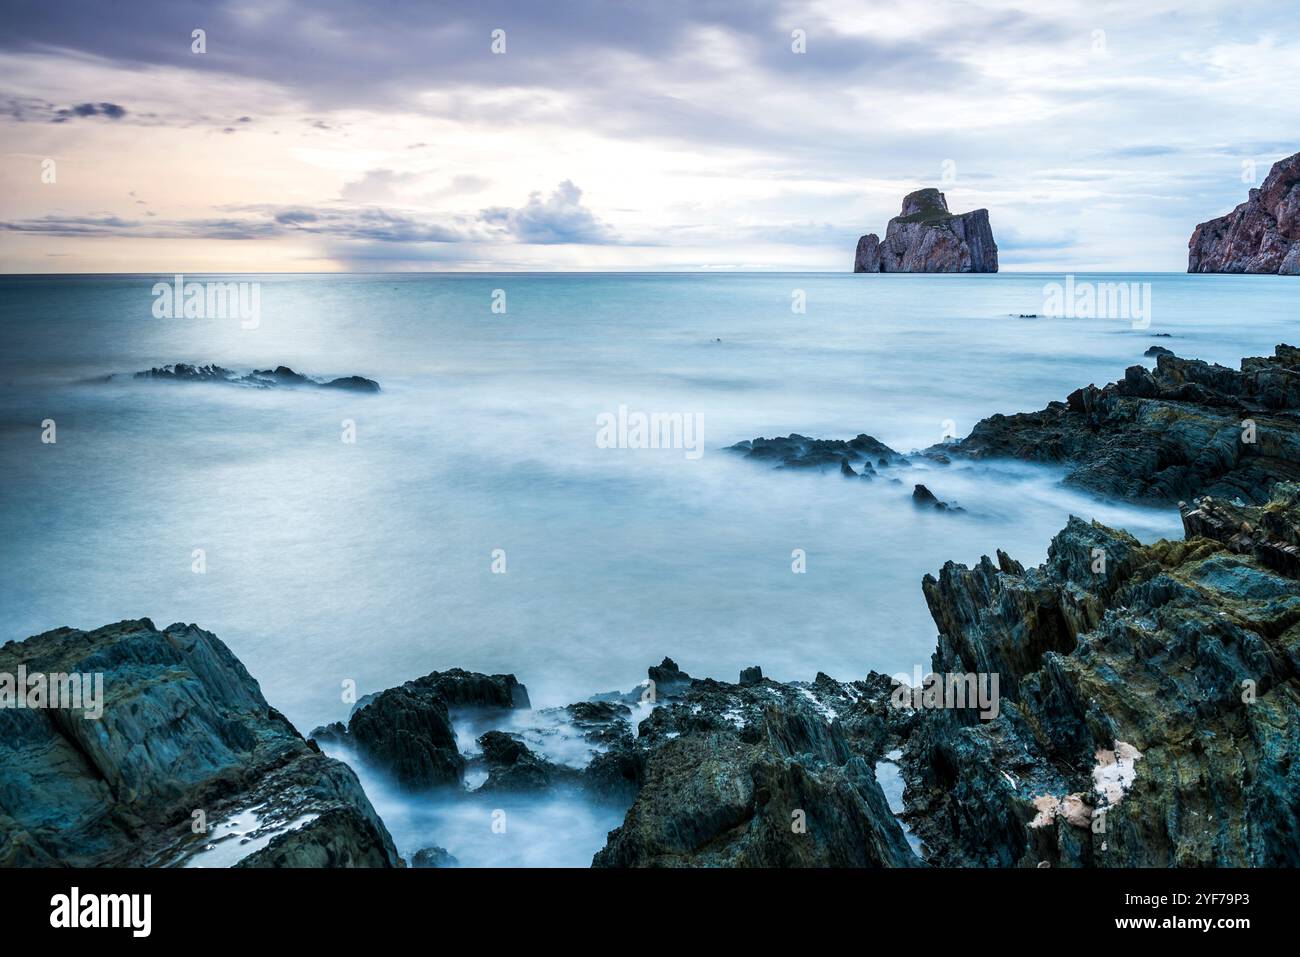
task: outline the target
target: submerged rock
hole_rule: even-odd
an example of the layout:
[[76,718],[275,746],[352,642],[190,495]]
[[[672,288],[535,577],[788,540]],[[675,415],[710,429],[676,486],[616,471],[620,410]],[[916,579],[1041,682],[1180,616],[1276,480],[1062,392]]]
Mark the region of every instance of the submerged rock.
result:
[[945,502],[940,500],[923,484],[915,484],[912,496],[912,501],[918,508],[949,512],[961,512],[965,510],[954,503]]
[[129,866],[162,865],[223,866],[402,867],[391,838],[349,767],[320,753],[265,701],[256,682],[219,638],[192,625],[174,624],[159,632],[148,619],[121,622],[88,632],[65,627],[0,647],[0,673],[100,675],[102,682],[102,717],[95,719],[68,708],[0,709],[0,866]]
[[926,577],[923,589],[941,635],[932,665],[938,674],[993,673],[1000,675],[1000,713],[986,721],[960,709],[921,710],[908,736],[902,759],[908,820],[927,846],[930,861],[947,866],[1296,866],[1300,859],[1300,713],[1300,587],[1294,562],[1300,526],[1300,486],[1280,485],[1268,506],[1252,508],[1205,499],[1183,510],[1187,541],[1142,545],[1125,533],[1073,519],[1053,541],[1046,565],[1027,570],[1004,554],[972,568],[947,563],[938,578]]
[[851,466],[861,463],[863,478],[874,475],[874,463],[882,467],[909,465],[905,457],[869,435],[861,434],[851,440],[814,439],[797,434],[769,439],[762,437],[741,442],[729,447],[729,451],[743,452],[746,459],[770,462],[779,468],[827,470],[835,467],[846,477],[857,476]]
[[161,381],[214,383],[257,388],[295,388],[299,387],[336,389],[363,392],[376,393],[380,391],[379,384],[373,380],[355,375],[328,380],[323,380],[303,375],[284,365],[271,369],[259,370],[243,375],[213,364],[200,366],[183,363],[176,363],[134,373],[131,378]]
[[1289,275],[1300,275],[1300,152],[1274,164],[1260,188],[1249,190],[1247,201],[1237,206],[1231,213],[1197,225],[1189,241],[1188,273],[1259,273]]
[[1272,357],[1242,359],[1240,370],[1171,355],[1158,356],[1155,370],[1133,365],[1123,379],[1099,389],[1091,384],[1038,412],[993,416],[980,421],[965,440],[941,446],[947,454],[972,459],[1005,457],[1071,466],[1065,482],[1098,493],[1134,502],[1169,504],[1204,494],[1262,504],[1275,482],[1300,480],[1300,348],[1278,344]]
[[903,201],[900,214],[889,221],[883,243],[874,233],[861,236],[855,254],[854,273],[896,272],[923,273],[998,272],[997,246],[993,238],[987,208],[959,214],[949,212],[945,195],[937,189],[927,188],[908,194]]

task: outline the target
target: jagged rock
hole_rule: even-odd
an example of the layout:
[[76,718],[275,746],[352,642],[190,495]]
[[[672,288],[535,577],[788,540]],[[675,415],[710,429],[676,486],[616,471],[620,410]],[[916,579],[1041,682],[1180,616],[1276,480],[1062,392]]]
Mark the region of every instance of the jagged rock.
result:
[[1144,357],[1172,356],[1176,354],[1173,351],[1161,346],[1151,346],[1143,353]]
[[[932,665],[936,673],[999,673],[1000,713],[988,722],[959,709],[923,710],[908,734],[902,762],[908,820],[939,865],[1296,866],[1300,859],[1300,655],[1300,587],[1286,550],[1300,531],[1300,487],[1283,485],[1265,508],[1244,508],[1206,500],[1184,511],[1188,540],[1143,546],[1125,533],[1073,518],[1052,544],[1046,565],[1027,570],[1003,554],[972,569],[947,563],[937,580],[927,576],[923,589],[941,635]],[[1238,523],[1249,525],[1248,542],[1227,533]]]
[[[350,768],[321,754],[264,700],[257,683],[219,638],[192,625],[175,624],[159,632],[148,618],[109,625],[90,632],[62,628],[0,647],[0,674],[32,673],[102,674],[103,716],[96,721],[70,709],[0,709],[0,866],[131,866],[188,864],[200,866],[403,866],[391,839]],[[195,811],[202,812],[207,832],[194,833]]]
[[960,214],[949,213],[945,195],[937,189],[927,188],[910,193],[904,198],[900,214],[889,221],[883,243],[874,233],[861,236],[855,253],[854,272],[998,272],[997,248],[992,235],[987,208]]
[[665,657],[659,666],[651,666],[648,670],[648,677],[653,684],[655,696],[660,697],[674,697],[689,687],[693,679],[687,673],[683,672],[671,658]]
[[574,782],[579,772],[549,762],[535,754],[515,735],[493,730],[481,735],[478,741],[489,769],[489,778],[477,789],[484,792],[505,791],[542,791],[565,781]]
[[762,670],[760,666],[755,665],[741,670],[739,677],[739,685],[746,686],[758,684],[763,680]]
[[384,691],[354,713],[349,720],[347,742],[354,746],[363,759],[389,773],[403,790],[416,791],[442,785],[458,785],[462,782],[466,762],[459,751],[447,704],[437,693],[402,686]]
[[625,704],[614,702],[606,702],[589,701],[576,703],[565,706],[564,710],[568,715],[572,726],[581,731],[585,739],[590,742],[609,745],[622,741],[631,736],[630,720],[632,715],[631,709]]
[[940,501],[924,484],[915,484],[912,496],[912,501],[918,508],[933,509],[938,511],[957,512],[965,511],[961,507],[951,503]]
[[596,753],[581,774],[582,785],[588,793],[597,798],[627,805],[634,799],[645,779],[646,752],[635,745],[629,735],[628,740],[619,743],[606,751]]
[[1300,275],[1300,152],[1274,164],[1260,188],[1250,190],[1246,201],[1226,215],[1197,225],[1189,241],[1189,273],[1256,273]]
[[1300,498],[1300,485],[1285,483],[1275,487],[1271,501],[1263,508],[1250,507],[1204,497],[1190,505],[1180,504],[1183,524],[1188,536],[1202,537],[1220,542],[1236,553],[1251,555],[1262,564],[1293,578],[1300,577]]
[[[355,375],[328,380],[322,380],[303,375],[282,364],[274,369],[257,370],[242,376],[237,373],[213,364],[200,366],[183,363],[176,363],[134,373],[132,378],[162,381],[215,383],[257,388],[293,387],[326,388],[375,393],[380,391],[379,384],[373,380]],[[110,374],[108,381],[116,378]]]
[[1071,393],[1066,402],[1054,402],[1039,412],[992,416],[980,421],[964,441],[936,446],[951,455],[975,459],[1002,457],[1069,465],[1066,483],[1128,501],[1165,505],[1205,494],[1262,503],[1275,482],[1300,480],[1300,348],[1278,344],[1272,357],[1242,359],[1240,371],[1171,355],[1158,356],[1155,370],[1131,366],[1122,380],[1099,389],[1091,385]]
[[693,681],[680,699],[657,708],[642,724],[637,746],[645,751],[644,783],[623,824],[610,833],[606,847],[596,855],[592,866],[913,866],[919,864],[875,779],[871,761],[847,734],[839,710],[860,709],[858,690],[821,676],[813,686],[764,682],[741,686],[706,679]]
[[346,736],[327,728],[330,740],[354,748],[360,757],[392,776],[401,789],[414,792],[440,786],[458,786],[462,783],[467,762],[458,749],[451,713],[451,708],[509,709],[530,707],[526,689],[511,675],[486,675],[454,669],[434,673],[361,699],[349,719]]
[[458,859],[444,848],[435,846],[421,849],[415,852],[410,861],[410,867],[418,869],[443,868],[452,868],[460,866]]
[[850,441],[815,439],[797,434],[786,436],[769,439],[762,437],[741,442],[729,447],[729,451],[744,452],[747,459],[772,462],[779,468],[802,468],[819,469],[838,468],[845,477],[855,474],[850,466],[861,463],[863,478],[875,475],[873,461],[880,467],[909,465],[906,458],[869,435],[861,434]]

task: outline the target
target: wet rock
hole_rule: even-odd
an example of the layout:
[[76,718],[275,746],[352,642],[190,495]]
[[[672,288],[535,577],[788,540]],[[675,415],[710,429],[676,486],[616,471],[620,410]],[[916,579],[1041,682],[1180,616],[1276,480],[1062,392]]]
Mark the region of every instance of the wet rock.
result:
[[572,726],[581,732],[588,742],[610,745],[625,740],[631,736],[630,722],[632,714],[631,708],[621,703],[605,701],[601,702],[589,701],[567,705],[564,709],[568,715]]
[[873,462],[882,467],[907,465],[906,458],[869,435],[861,434],[850,441],[815,439],[797,434],[769,439],[762,437],[738,443],[728,448],[732,451],[743,452],[747,459],[770,462],[779,468],[826,470],[834,467],[847,477],[854,473],[851,466],[861,464],[863,478],[874,472]]
[[459,786],[463,781],[467,761],[457,748],[452,709],[507,710],[530,707],[526,689],[513,675],[487,675],[456,669],[431,674],[359,700],[349,719],[346,736],[340,736],[336,729],[326,728],[326,740],[353,748],[359,757],[393,777],[400,789],[414,792],[442,786]]
[[[132,378],[160,381],[208,383],[224,384],[255,388],[327,388],[372,393],[380,392],[379,384],[373,380],[355,375],[325,381],[304,375],[282,365],[272,369],[256,370],[244,375],[213,364],[199,366],[183,363],[176,363],[134,373]],[[109,381],[117,377],[108,376]]]
[[363,759],[389,773],[401,788],[408,791],[418,791],[442,785],[459,785],[462,781],[466,763],[458,749],[447,703],[435,693],[404,686],[387,690],[377,695],[364,707],[355,712],[349,720],[347,741]]
[[955,504],[941,501],[923,484],[916,484],[912,496],[913,504],[919,508],[950,512],[961,512],[965,510]]
[[645,753],[644,782],[625,819],[593,861],[593,866],[912,866],[919,864],[875,779],[872,764],[847,735],[836,708],[854,709],[857,697],[837,683],[810,686],[767,682],[737,686],[702,678],[692,683],[681,699],[659,707],[642,724],[638,743]]
[[411,858],[410,867],[423,869],[432,868],[452,868],[460,866],[458,859],[442,847],[433,846],[420,849]]
[[671,658],[665,657],[659,666],[651,666],[648,670],[648,677],[653,684],[654,695],[658,697],[672,697],[682,693],[689,687],[693,679],[679,668]]
[[1249,191],[1247,200],[1227,215],[1199,224],[1189,240],[1189,273],[1264,273],[1300,276],[1300,152],[1274,164],[1260,188]]
[[[66,708],[31,710],[0,709],[0,866],[132,866],[193,864],[207,866],[402,867],[391,839],[350,768],[319,753],[264,699],[256,682],[219,638],[192,625],[174,624],[160,632],[148,619],[121,622],[88,632],[64,628],[0,647],[0,674],[35,673],[101,674],[104,712],[98,721]],[[195,822],[207,825],[196,835]]]
[[[1286,549],[1300,530],[1300,488],[1281,485],[1268,506],[1249,508],[1205,499],[1184,510],[1187,540],[1144,546],[1123,532],[1073,519],[1053,541],[1046,565],[1027,570],[1004,554],[970,569],[950,563],[923,587],[940,635],[933,663],[935,673],[997,673],[1000,678],[1000,713],[987,721],[964,709],[921,710],[908,733],[902,761],[908,819],[935,862],[947,866],[1294,866],[1300,862],[1300,807],[1288,796],[1300,791],[1300,659],[1295,650],[1300,627],[1300,585]],[[1244,540],[1231,530],[1248,524]]]
[[1173,351],[1161,346],[1151,346],[1143,353],[1144,357],[1172,356],[1176,354]]
[[1240,370],[1170,355],[1159,355],[1155,369],[1130,366],[1123,379],[1099,389],[1091,384],[1038,412],[993,416],[980,421],[965,440],[941,446],[949,455],[971,459],[1011,458],[1070,466],[1065,482],[1098,494],[1146,504],[1170,504],[1205,494],[1259,504],[1266,500],[1275,482],[1300,480],[1300,348],[1278,344],[1272,357],[1243,358]]
[[478,742],[489,770],[488,780],[477,789],[482,792],[513,791],[517,792],[544,791],[560,783],[576,781],[579,772],[552,763],[535,754],[515,735],[493,730],[480,736]]
[[336,744],[345,744],[348,732],[346,726],[341,722],[332,722],[326,725],[315,728],[310,734],[309,740],[317,743]]
[[900,215],[889,221],[883,243],[874,233],[861,236],[855,254],[854,273],[895,272],[998,272],[997,247],[992,234],[987,208],[959,214],[949,212],[944,193],[930,187],[909,194],[903,200]]
[[630,738],[606,751],[595,754],[588,765],[581,773],[581,783],[585,790],[596,798],[626,805],[632,802],[645,781],[646,752],[634,744]]
[[1188,536],[1211,539],[1226,546],[1235,553],[1250,555],[1263,565],[1293,578],[1300,577],[1300,506],[1300,485],[1282,483],[1274,488],[1273,497],[1265,508],[1256,508],[1219,500],[1206,496],[1190,504],[1180,503],[1182,521]]

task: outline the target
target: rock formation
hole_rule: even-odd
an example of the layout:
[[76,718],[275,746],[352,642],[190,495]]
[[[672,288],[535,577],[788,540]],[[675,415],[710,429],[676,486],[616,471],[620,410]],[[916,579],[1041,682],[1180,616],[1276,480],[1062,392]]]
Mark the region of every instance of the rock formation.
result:
[[[1240,371],[1165,354],[1103,390],[1090,386],[1038,413],[987,418],[963,441],[928,456],[1007,456],[1068,463],[1074,484],[1124,498],[1162,502],[1180,495],[1185,540],[1144,545],[1123,531],[1071,518],[1040,567],[1027,569],[1003,552],[970,568],[949,562],[921,585],[939,634],[932,670],[943,677],[983,676],[995,699],[951,703],[873,672],[860,681],[772,681],[751,665],[736,684],[691,676],[666,657],[640,687],[535,711],[515,676],[440,671],[361,699],[347,722],[319,728],[307,742],[265,701],[252,678],[218,639],[194,626],[125,622],[87,633],[64,628],[0,648],[0,678],[15,672],[103,673],[105,693],[99,721],[67,709],[0,708],[0,865],[402,866],[391,839],[347,766],[320,753],[316,741],[362,760],[406,790],[495,803],[502,793],[573,795],[612,803],[626,814],[592,862],[597,866],[1300,866],[1300,497],[1297,410],[1300,405],[1300,350],[1280,344],[1273,357],[1243,359]],[[906,469],[908,460],[865,434],[846,442],[797,436],[741,443],[736,450],[784,468]],[[892,806],[875,769],[896,766],[907,786]],[[434,845],[412,855],[415,867],[453,866],[454,857]],[[211,828],[193,833],[194,811],[203,811]],[[919,486],[914,494],[926,509],[939,501]],[[547,750],[557,739],[567,742],[563,760]]]
[[[245,375],[211,364],[201,366],[184,363],[149,368],[135,373],[130,378],[170,382],[214,383],[263,389],[276,388],[323,388],[375,393],[381,390],[376,381],[356,375],[327,380],[318,379],[301,374],[284,365],[271,369],[255,370]],[[119,377],[110,374],[102,381],[113,381]]]
[[900,214],[889,221],[883,243],[875,234],[863,235],[858,242],[854,264],[854,273],[870,272],[998,272],[997,248],[992,235],[987,208],[960,214],[949,213],[945,195],[937,189],[927,188],[908,194],[903,201]]
[[1300,152],[1274,164],[1261,187],[1249,190],[1248,199],[1228,214],[1197,225],[1189,242],[1188,273],[1256,273],[1300,275]]
[[862,467],[862,477],[870,477],[876,467],[906,467],[910,465],[906,458],[871,436],[862,433],[850,441],[814,439],[797,434],[769,439],[761,437],[731,445],[727,450],[744,453],[745,458],[757,461],[773,463],[777,469],[817,469],[840,468],[842,474],[857,476],[850,467],[857,464]]
[[750,667],[737,685],[697,678],[676,697],[662,702],[640,726],[638,737],[625,747],[639,754],[644,767],[641,787],[625,818],[593,861],[594,866],[910,867],[920,866],[875,777],[874,767],[891,740],[889,707],[889,679],[842,684],[820,674],[814,684],[779,683],[763,679]]
[[345,728],[340,722],[312,731],[313,740],[350,747],[364,760],[387,771],[402,790],[416,792],[440,786],[460,786],[468,763],[459,751],[451,715],[451,708],[475,708],[501,710],[530,707],[526,689],[511,675],[485,675],[454,669],[433,673],[359,700]]
[[903,747],[906,818],[924,842],[931,862],[947,866],[1297,866],[1300,858],[1300,662],[1295,655],[1300,628],[1300,582],[1296,578],[1300,516],[1300,486],[1279,483],[1268,506],[1246,507],[1204,498],[1183,508],[1186,541],[1142,545],[1125,533],[1073,518],[1052,543],[1046,565],[1027,570],[1003,553],[972,568],[947,563],[937,579],[927,576],[923,588],[941,636],[933,661],[934,673],[992,672],[1000,674],[1001,713],[987,722],[955,709],[922,710]]
[[1091,384],[1038,412],[993,416],[980,421],[963,441],[934,447],[933,452],[978,459],[1000,457],[1069,465],[1066,483],[1111,497],[1152,504],[1171,504],[1203,493],[1262,504],[1277,481],[1300,481],[1300,348],[1278,344],[1272,357],[1243,358],[1240,370],[1170,355],[1158,355],[1154,371],[1138,365],[1128,368],[1123,379],[1099,389]]
[[122,622],[87,632],[64,628],[0,647],[0,675],[102,675],[103,699],[99,719],[65,707],[0,708],[0,866],[326,866],[401,867],[392,839],[348,766],[323,755],[265,701],[256,682],[219,638],[192,625],[175,624],[160,632],[148,619]]

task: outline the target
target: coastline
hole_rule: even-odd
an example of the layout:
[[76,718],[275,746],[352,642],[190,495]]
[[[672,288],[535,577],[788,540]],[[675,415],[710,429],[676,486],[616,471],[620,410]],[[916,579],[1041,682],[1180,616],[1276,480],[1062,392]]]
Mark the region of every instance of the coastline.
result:
[[[352,747],[414,795],[440,790],[471,802],[495,793],[572,794],[631,807],[594,862],[603,866],[915,866],[919,862],[874,773],[882,760],[899,765],[905,783],[903,819],[940,865],[1294,865],[1299,854],[1283,794],[1296,790],[1300,690],[1291,636],[1300,621],[1300,488],[1286,481],[1295,458],[1271,455],[1246,462],[1251,481],[1225,487],[1256,494],[1267,485],[1272,501],[1246,505],[1198,494],[1180,508],[1187,539],[1143,546],[1126,533],[1073,519],[1054,540],[1047,565],[1029,570],[1004,553],[971,569],[949,563],[922,586],[940,637],[932,663],[937,674],[997,674],[1002,701],[992,718],[973,708],[894,707],[895,681],[874,673],[859,681],[775,682],[748,668],[736,683],[692,678],[669,659],[650,669],[646,686],[547,710],[593,753],[585,767],[570,766],[530,747],[526,720],[504,732],[489,726],[504,713],[532,709],[514,676],[441,671],[358,701],[347,725],[316,729],[306,741],[260,695],[255,681],[216,637],[193,626],[126,622],[87,633],[62,628],[0,649],[27,667],[92,673],[97,665],[124,669],[108,686],[108,739],[93,722],[59,712],[0,710],[0,720],[27,722],[8,738],[28,755],[3,766],[33,798],[7,810],[9,864],[73,863],[50,837],[67,827],[47,815],[70,792],[91,789],[110,810],[77,824],[103,856],[84,863],[182,863],[208,850],[208,832],[177,833],[212,792],[223,824],[272,803],[271,823],[245,822],[237,836],[256,845],[242,866],[402,866],[391,839],[350,769],[321,755],[319,745]],[[1220,410],[1235,422],[1243,402],[1285,413],[1300,402],[1294,349],[1280,345],[1273,360],[1245,359],[1240,373],[1162,356],[1150,385],[1127,376],[1108,401],[1138,403],[1132,414],[1106,413],[1118,440],[1132,438],[1161,403]],[[178,750],[168,770],[110,742],[150,740],[158,729],[220,742],[214,749]],[[1214,726],[1218,748],[1191,750],[1181,731],[1189,715]],[[986,422],[1038,430],[1040,416],[986,419],[968,438],[986,456]],[[178,687],[188,701],[211,701],[178,726],[169,712]],[[139,672],[141,639],[169,677],[160,685]],[[1243,460],[1221,457],[1195,481],[1220,484]],[[456,723],[472,711],[478,748],[465,755]],[[1055,411],[1075,430],[1090,427],[1067,417],[1102,404],[1072,400]],[[1294,419],[1276,417],[1271,442],[1295,441]],[[268,775],[289,753],[306,770]],[[1199,433],[1174,427],[1171,435],[1199,450]],[[1178,768],[1191,759],[1203,768],[1190,785]],[[474,791],[463,791],[467,770],[485,773]],[[1079,462],[1099,453],[1086,443],[1073,448]],[[1197,822],[1213,799],[1215,827]],[[985,810],[974,818],[961,807],[973,801]],[[432,845],[421,861],[446,861]]]

